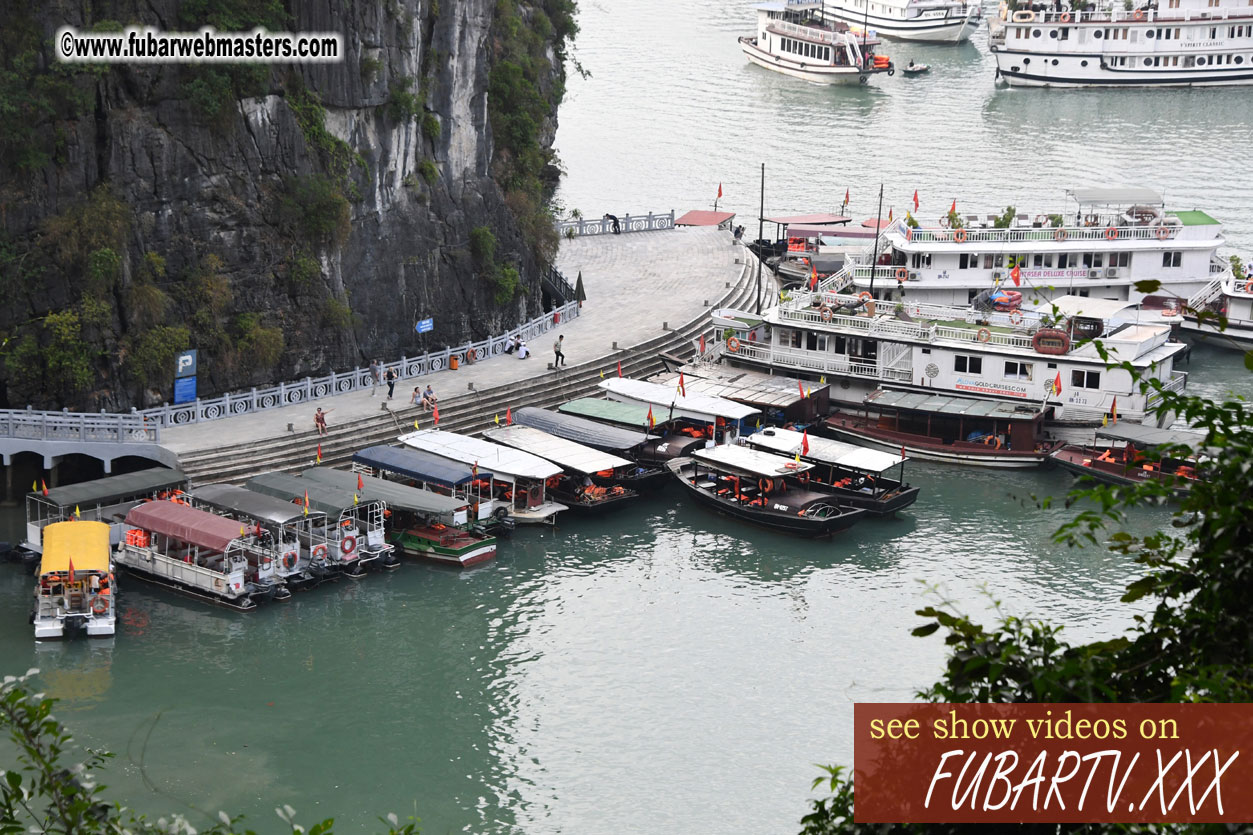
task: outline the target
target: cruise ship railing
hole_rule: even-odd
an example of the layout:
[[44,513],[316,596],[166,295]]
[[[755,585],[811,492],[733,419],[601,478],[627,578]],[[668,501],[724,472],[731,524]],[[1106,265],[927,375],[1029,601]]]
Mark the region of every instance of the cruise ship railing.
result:
[[1060,24],[1093,22],[1112,23],[1125,22],[1148,23],[1157,22],[1220,21],[1227,20],[1231,15],[1231,8],[1207,8],[1203,9],[1187,8],[1162,10],[1151,8],[1136,10],[1109,7],[1090,11],[1056,10],[1026,13],[1033,16],[1029,19],[1017,20],[1009,19],[1002,21],[1006,25],[1026,25],[1032,23],[1056,23]]
[[814,351],[804,351],[767,345],[742,342],[734,356],[774,366],[779,366],[823,374],[843,375],[867,379],[909,382],[912,378],[912,369],[879,368],[875,362],[855,362]]
[[[1112,243],[1121,240],[1147,240],[1166,241],[1176,239],[1183,227],[1169,224],[1150,226],[1107,226],[1099,225],[1087,226],[992,228],[963,228],[958,230],[943,228],[921,228],[908,230],[905,234],[906,240],[912,243],[956,243],[970,245],[981,243],[1008,243],[1086,241],[1097,241]],[[964,235],[964,241],[955,240]]]
[[[650,212],[645,215],[626,215],[618,219],[619,229],[621,233],[670,229],[675,227],[675,215],[672,209],[669,213],[654,213]],[[602,217],[591,220],[576,218],[556,222],[556,229],[561,236],[568,238],[599,235],[613,234],[613,221]]]
[[1188,373],[1183,371],[1172,371],[1170,379],[1163,382],[1161,390],[1149,389],[1145,401],[1145,412],[1151,411],[1161,403],[1165,392],[1176,393],[1185,390]]
[[[942,339],[1019,348],[1031,347],[1031,335],[999,332],[997,328],[1032,328],[1042,323],[1042,315],[1034,311],[983,312],[965,308],[919,303],[901,304],[900,310],[918,321],[909,322],[893,318],[897,304],[885,301],[875,302],[876,316],[852,315],[834,312],[835,305],[859,302],[857,297],[824,293],[814,294],[807,293],[778,307],[780,323],[794,322],[815,327],[863,332],[869,335],[898,336],[928,342]],[[824,319],[820,306],[814,306],[819,295],[823,305],[832,309],[830,320]],[[943,322],[964,322],[968,327],[944,325]],[[987,331],[986,338],[981,338],[983,329]]]

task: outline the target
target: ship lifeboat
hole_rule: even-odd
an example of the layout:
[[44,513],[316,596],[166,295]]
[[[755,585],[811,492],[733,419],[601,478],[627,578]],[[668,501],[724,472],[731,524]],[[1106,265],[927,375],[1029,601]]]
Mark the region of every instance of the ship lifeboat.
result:
[[1043,328],[1036,331],[1032,338],[1032,346],[1037,353],[1055,355],[1062,355],[1068,352],[1070,345],[1070,337],[1066,331],[1056,328]]

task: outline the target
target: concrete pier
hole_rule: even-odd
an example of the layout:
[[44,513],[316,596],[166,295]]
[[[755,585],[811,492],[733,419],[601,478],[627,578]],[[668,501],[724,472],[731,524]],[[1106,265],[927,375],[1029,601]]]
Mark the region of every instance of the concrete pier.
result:
[[[431,385],[439,399],[441,429],[470,433],[486,427],[498,415],[503,422],[507,409],[528,405],[546,407],[591,393],[602,376],[616,375],[619,361],[626,376],[642,377],[661,369],[660,351],[691,357],[693,340],[710,333],[709,310],[722,306],[752,306],[757,260],[726,231],[709,228],[679,229],[563,240],[556,266],[572,280],[581,272],[588,297],[578,317],[548,332],[540,344],[528,344],[533,356],[523,361],[509,355],[397,382],[394,398],[388,402],[385,384],[374,393],[358,391],[291,406],[163,430],[161,445],[175,454],[194,482],[241,481],[260,471],[302,468],[314,460],[320,442],[323,463],[342,463],[361,447],[390,441],[403,431],[434,426],[433,416],[410,402],[414,386]],[[552,343],[563,334],[567,366],[554,371]],[[318,406],[328,413],[328,436],[319,439],[312,419]]]

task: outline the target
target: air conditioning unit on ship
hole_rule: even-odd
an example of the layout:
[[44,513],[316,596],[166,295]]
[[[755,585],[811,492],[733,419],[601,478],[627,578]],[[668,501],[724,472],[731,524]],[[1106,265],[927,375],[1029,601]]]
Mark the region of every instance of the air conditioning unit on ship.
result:
[[921,279],[921,274],[916,271],[911,271],[908,276],[910,281],[916,281]]
[[1121,275],[1118,267],[1108,267],[1105,271],[1105,278],[1117,278]]
[[1089,269],[1088,274],[1088,279],[1095,279],[1101,277],[1101,270],[1097,269]]
[[1005,274],[1003,270],[993,270],[992,277],[994,281],[1004,280]]

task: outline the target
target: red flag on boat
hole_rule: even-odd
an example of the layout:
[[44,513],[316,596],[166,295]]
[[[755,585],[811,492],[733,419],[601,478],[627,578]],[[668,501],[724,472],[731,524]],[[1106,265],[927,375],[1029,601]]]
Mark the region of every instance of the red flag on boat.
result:
[[950,210],[950,212],[955,214],[957,210],[956,205],[956,201],[954,197]]
[[648,423],[650,428],[655,427],[655,420],[654,418],[651,403],[649,406],[647,417]]
[[906,455],[906,449],[904,445],[902,445],[901,448],[901,457],[903,461],[907,456]]
[[808,456],[810,448],[806,429],[803,434],[801,449],[801,453]]
[[802,381],[798,379],[798,387],[799,393],[801,398],[805,398],[805,390]]
[[621,361],[618,361],[617,366],[618,377],[620,378],[623,376],[622,369]]
[[506,420],[506,425],[512,425],[511,407],[507,407]]
[[705,354],[706,346],[706,336],[702,333],[699,340],[699,347],[701,355]]
[[304,494],[304,498],[303,505],[305,509],[305,515],[307,515],[309,503],[309,498],[307,489],[305,489]]
[[1062,383],[1060,374],[1060,370],[1056,376],[1054,383],[1054,395],[1059,397],[1062,392]]
[[815,289],[817,285],[818,279],[816,264],[811,266],[811,274],[809,286],[811,290]]
[[1010,272],[1010,276],[1016,286],[1021,286],[1021,271],[1019,266],[1016,264]]
[[681,371],[680,374],[678,384],[678,388],[680,395],[686,397],[684,378],[683,374]]
[[889,211],[888,220],[890,223],[893,219],[893,209],[890,207]]
[[913,199],[914,211],[918,211],[919,207],[919,199],[918,192],[916,189],[913,195]]
[[437,427],[440,419],[438,407],[436,404],[433,408],[433,424]]
[[849,190],[846,186],[846,192],[844,200],[845,207],[850,201],[850,197]]
[[316,459],[317,463],[321,463],[322,459],[322,452],[320,442],[317,447],[316,455]]
[[1117,399],[1115,395],[1112,403],[1111,410],[1111,414],[1112,422],[1116,424],[1118,419],[1117,412]]
[[358,473],[357,488],[359,491],[364,489],[363,480],[362,474]]
[[722,187],[722,183],[719,183],[717,196],[720,200],[721,199],[723,195]]
[[72,586],[75,582],[75,571],[71,557],[68,562],[68,583]]
[[40,481],[42,489],[43,496],[47,497],[49,494],[49,490],[46,484],[46,480],[41,479]]
[[472,466],[472,478],[477,479],[478,477],[478,464],[476,459]]

